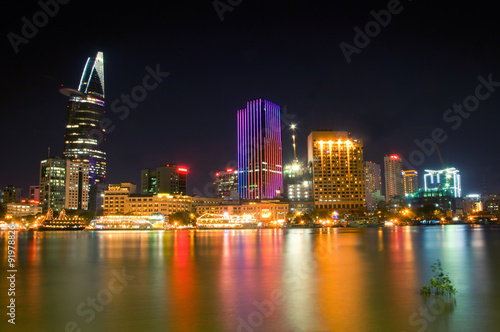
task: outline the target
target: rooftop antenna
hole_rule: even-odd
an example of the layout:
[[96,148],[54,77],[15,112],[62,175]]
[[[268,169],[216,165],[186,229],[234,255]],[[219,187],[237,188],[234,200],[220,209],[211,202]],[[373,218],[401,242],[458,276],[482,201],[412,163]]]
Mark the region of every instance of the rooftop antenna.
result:
[[48,147],[48,158],[50,158],[50,147]]

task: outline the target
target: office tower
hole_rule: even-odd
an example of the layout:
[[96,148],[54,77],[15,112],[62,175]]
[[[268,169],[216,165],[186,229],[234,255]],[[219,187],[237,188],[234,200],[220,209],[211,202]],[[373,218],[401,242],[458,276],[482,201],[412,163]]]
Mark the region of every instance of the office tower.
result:
[[223,198],[229,200],[238,200],[238,171],[231,169],[227,169],[224,171],[220,171],[215,173],[214,189],[216,198]]
[[461,178],[459,172],[456,168],[448,168],[441,170],[425,170],[426,174],[424,174],[424,191],[428,191],[431,189],[447,190],[451,192],[453,197],[457,198],[462,197],[461,182]]
[[105,182],[106,173],[106,154],[104,150],[104,127],[102,123],[105,111],[104,107],[105,103],[104,74],[103,52],[98,52],[95,58],[88,58],[81,77],[79,86],[77,90],[64,88],[59,91],[65,95],[70,97],[67,108],[67,120],[64,149],[63,155],[65,159],[78,160],[89,163],[89,168],[90,184],[92,185]]
[[39,184],[40,192],[40,202],[45,213],[50,207],[51,208],[56,211],[61,211],[65,205],[66,183],[66,160],[58,158],[49,158],[40,162],[40,180]]
[[381,175],[381,168],[379,164],[374,163],[370,161],[366,161],[364,169],[365,171],[365,192],[367,209],[372,212],[377,206],[381,199],[382,180]]
[[283,192],[289,201],[312,201],[313,197],[312,188],[312,175],[311,168],[309,167],[298,164],[292,164],[290,165],[285,165],[284,176],[285,191]]
[[419,188],[418,183],[418,172],[415,170],[406,170],[408,171],[403,171],[404,183],[404,189],[405,195],[407,195],[415,192]]
[[282,189],[283,183],[281,126],[280,113],[280,106],[263,99],[257,99],[252,101],[248,101],[246,108],[237,111],[237,132],[238,178],[238,191],[240,198],[253,200],[266,199],[277,197]]
[[397,155],[384,156],[385,187],[385,195],[387,203],[390,199],[397,196],[404,199],[404,189],[402,167],[402,159]]
[[58,212],[64,209],[77,210],[87,210],[89,197],[89,164],[85,162],[68,160],[55,157],[41,161],[40,170],[40,181],[39,188],[40,202],[45,213],[50,208]]
[[23,189],[9,185],[4,188],[3,189],[3,202],[4,204],[11,203],[16,203],[20,202],[21,198],[22,190]]
[[283,177],[284,187],[284,195],[287,199],[289,203],[289,211],[294,212],[298,211],[305,212],[311,212],[314,208],[312,184],[312,174],[311,167],[301,165],[297,162],[296,164],[285,165]]
[[66,179],[65,202],[65,209],[74,210],[88,210],[89,196],[90,187],[89,182],[89,163],[87,162],[66,160]]
[[179,195],[185,195],[187,191],[187,175],[188,169],[185,167],[179,166],[175,164],[166,164],[166,165],[158,167],[155,170],[151,169],[143,169],[141,172],[141,194],[152,194],[165,193]]
[[349,137],[348,132],[342,131],[312,131],[308,137],[308,160],[310,165],[312,165],[314,206],[316,209],[341,210],[347,212],[366,207],[365,202],[365,187],[364,172],[363,145],[362,140]]

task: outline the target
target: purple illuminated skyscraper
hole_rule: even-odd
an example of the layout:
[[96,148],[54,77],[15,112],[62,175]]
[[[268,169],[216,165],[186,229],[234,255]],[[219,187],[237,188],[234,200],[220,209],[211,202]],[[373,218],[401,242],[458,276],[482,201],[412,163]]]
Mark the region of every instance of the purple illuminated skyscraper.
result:
[[246,108],[238,110],[237,117],[238,163],[238,192],[241,199],[247,199],[251,200],[260,199],[268,199],[276,197],[280,192],[283,185],[282,166],[282,150],[281,131],[280,106],[263,99],[257,99],[252,101],[248,101]]

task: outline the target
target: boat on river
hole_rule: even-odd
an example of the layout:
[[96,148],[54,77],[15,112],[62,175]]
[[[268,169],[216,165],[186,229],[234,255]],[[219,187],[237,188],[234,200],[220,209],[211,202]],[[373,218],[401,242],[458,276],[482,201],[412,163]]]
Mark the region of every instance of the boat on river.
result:
[[42,220],[40,225],[35,229],[41,231],[79,231],[84,230],[86,226],[84,219],[76,216],[72,217],[67,216],[64,208],[55,219],[53,216],[53,212],[51,208],[48,211],[46,216]]

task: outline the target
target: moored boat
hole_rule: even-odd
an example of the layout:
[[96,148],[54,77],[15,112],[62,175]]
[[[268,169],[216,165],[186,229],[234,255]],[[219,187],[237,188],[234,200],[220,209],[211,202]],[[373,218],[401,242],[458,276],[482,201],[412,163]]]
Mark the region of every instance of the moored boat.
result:
[[53,212],[50,208],[42,223],[35,229],[41,231],[77,231],[85,229],[86,226],[83,218],[75,217],[72,218],[66,215],[66,213],[64,209],[60,212],[57,218],[53,218]]

